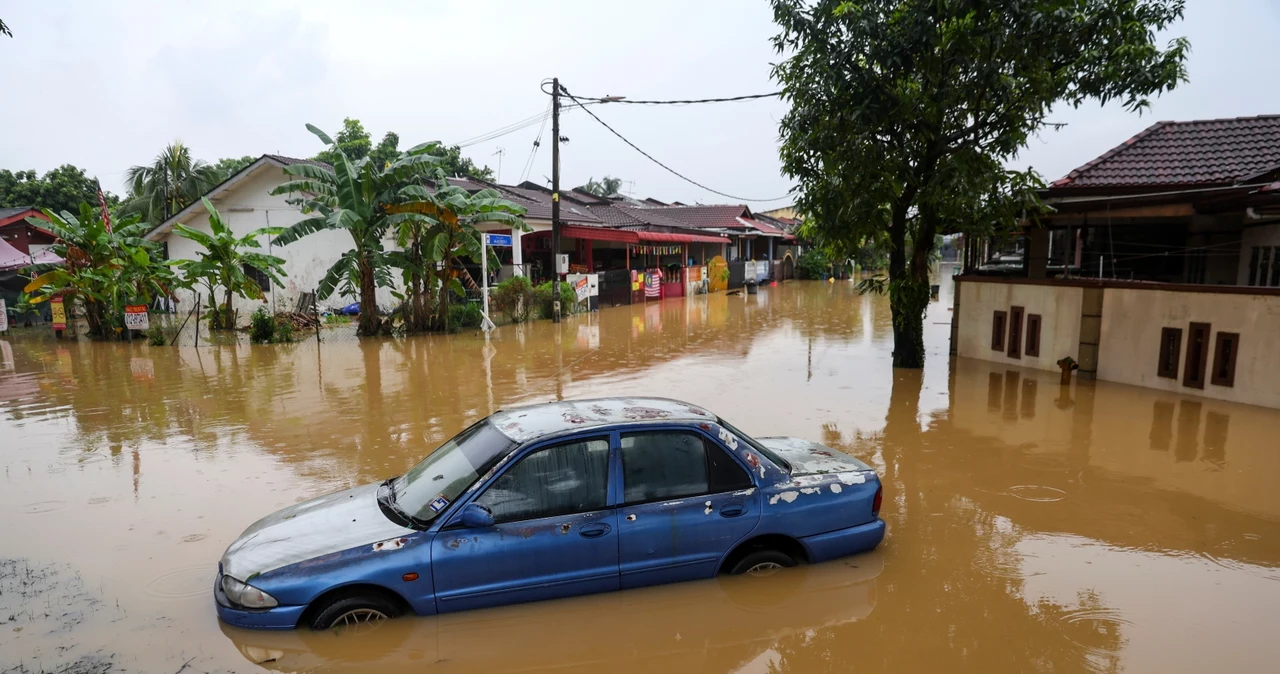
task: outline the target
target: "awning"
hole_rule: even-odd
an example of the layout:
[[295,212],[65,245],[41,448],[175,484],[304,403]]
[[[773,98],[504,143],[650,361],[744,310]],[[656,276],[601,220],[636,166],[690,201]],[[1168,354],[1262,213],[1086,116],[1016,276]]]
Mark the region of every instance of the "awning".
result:
[[640,239],[637,235],[637,232],[606,228],[589,227],[562,225],[561,236],[583,240],[606,241],[629,243],[638,243]]
[[706,243],[721,244],[730,243],[730,239],[723,237],[715,237],[711,236],[663,232],[639,231],[635,232],[639,237],[639,241],[684,243]]

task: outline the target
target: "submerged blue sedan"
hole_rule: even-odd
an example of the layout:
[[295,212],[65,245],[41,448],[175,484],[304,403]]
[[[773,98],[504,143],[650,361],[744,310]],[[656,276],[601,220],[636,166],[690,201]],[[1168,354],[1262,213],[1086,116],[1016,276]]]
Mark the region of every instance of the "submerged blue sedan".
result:
[[883,489],[870,466],[838,451],[797,438],[750,438],[701,407],[666,399],[614,398],[545,404],[498,412],[463,431],[404,475],[285,508],[253,524],[223,554],[214,588],[219,618],[234,626],[265,629],[326,628],[380,620],[410,612],[425,615],[711,577],[717,574],[766,573],[800,563],[817,562],[876,548],[886,529],[879,515]]

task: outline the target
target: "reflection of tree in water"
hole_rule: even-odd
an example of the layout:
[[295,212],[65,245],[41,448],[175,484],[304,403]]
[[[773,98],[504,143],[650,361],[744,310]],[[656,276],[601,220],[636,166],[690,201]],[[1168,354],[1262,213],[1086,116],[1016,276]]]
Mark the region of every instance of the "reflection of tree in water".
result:
[[1111,618],[1099,594],[1083,592],[1073,606],[1026,595],[1017,545],[1023,537],[1022,531],[1001,515],[985,510],[963,495],[957,483],[966,479],[970,454],[949,444],[937,418],[922,432],[917,418],[922,381],[921,371],[895,370],[889,410],[882,437],[846,442],[835,427],[824,427],[824,441],[864,459],[880,451],[885,488],[884,513],[890,532],[884,546],[886,568],[898,568],[879,577],[877,606],[869,619],[782,638],[778,643],[771,672],[888,670],[899,671],[1073,671],[1119,671],[1119,651],[1125,644],[1120,621]]

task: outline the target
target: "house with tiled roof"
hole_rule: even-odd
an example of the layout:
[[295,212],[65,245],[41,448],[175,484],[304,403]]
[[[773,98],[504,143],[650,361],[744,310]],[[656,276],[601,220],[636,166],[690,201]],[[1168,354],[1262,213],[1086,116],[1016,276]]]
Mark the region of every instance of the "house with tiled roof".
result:
[[952,329],[952,349],[955,354],[1018,366],[1057,371],[1062,358],[1070,357],[1083,376],[1161,389],[1180,395],[1208,397],[1280,408],[1280,239],[1280,114],[1226,119],[1159,122],[1054,181],[1041,195],[1050,210],[1011,241],[972,240],[965,243]]
[[[322,162],[266,153],[204,194],[238,236],[265,227],[289,227],[305,217],[298,208],[288,203],[289,195],[271,195],[271,190],[294,178],[283,172],[286,166],[302,163],[330,167]],[[319,231],[286,246],[273,246],[270,237],[262,237],[263,251],[284,259],[284,276],[278,285],[255,270],[245,269],[263,288],[270,311],[293,311],[302,294],[314,292],[328,269],[352,247],[351,237],[346,231]],[[177,234],[173,227],[179,223],[199,231],[211,232],[202,202],[197,200],[152,229],[144,238],[160,243],[167,259],[197,259],[202,248],[198,244]],[[236,297],[233,302],[242,324],[261,303]],[[379,288],[379,304],[389,308],[396,302],[391,289]],[[326,305],[336,306],[353,302],[359,298],[335,294],[327,300]],[[190,307],[195,293],[179,290],[178,307]]]

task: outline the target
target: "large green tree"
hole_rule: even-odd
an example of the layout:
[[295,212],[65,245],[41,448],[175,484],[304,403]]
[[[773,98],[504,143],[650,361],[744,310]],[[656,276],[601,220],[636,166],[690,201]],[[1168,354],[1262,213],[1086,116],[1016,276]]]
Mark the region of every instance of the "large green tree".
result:
[[773,0],[774,18],[781,28],[773,43],[784,59],[773,71],[791,108],[780,123],[782,170],[800,184],[798,207],[813,219],[815,236],[854,246],[868,238],[888,243],[889,275],[885,287],[890,297],[895,339],[894,366],[923,367],[923,316],[928,304],[928,267],[937,232],[959,230],[980,234],[1014,225],[1022,212],[1036,205],[1037,174],[1005,169],[1031,136],[1045,128],[1053,105],[1117,100],[1131,112],[1149,107],[1148,98],[1169,90],[1185,79],[1186,40],[1177,39],[1161,47],[1155,35],[1182,17],[1184,0],[1028,0],[1017,3],[964,0]]
[[189,148],[179,140],[165,147],[154,159],[151,164],[131,166],[126,173],[126,179],[129,186],[129,197],[124,210],[129,213],[140,213],[147,222],[159,224],[198,199],[221,181],[218,171],[205,161],[194,158]]
[[441,163],[440,158],[430,153],[438,144],[422,144],[400,154],[396,160],[384,168],[366,157],[351,161],[338,142],[309,123],[306,127],[328,146],[334,160],[332,169],[310,164],[294,164],[283,169],[295,178],[274,189],[271,194],[298,194],[293,201],[311,216],[292,225],[275,239],[276,244],[287,245],[320,230],[344,230],[352,237],[353,249],[343,254],[327,272],[317,290],[317,297],[325,299],[338,289],[358,283],[361,310],[358,334],[369,337],[382,331],[377,309],[376,288],[390,283],[390,261],[382,241],[389,230],[405,220],[429,220],[436,206],[423,195],[422,183]]
[[[263,288],[245,271],[250,268],[255,269],[273,282],[279,284],[283,275],[283,259],[260,251],[259,237],[279,235],[285,228],[276,227],[260,228],[241,236],[237,236],[207,198],[201,198],[209,217],[210,232],[206,233],[179,223],[174,228],[179,235],[197,243],[203,248],[197,260],[178,260],[173,263],[184,272],[184,280],[189,284],[202,283],[208,291],[212,313],[211,328],[234,329],[233,297],[238,296],[253,300],[264,300]],[[213,294],[216,288],[223,288],[225,300],[222,308],[216,305]]]
[[216,173],[218,182],[224,181],[240,171],[258,159],[259,157],[248,155],[237,158],[222,158],[213,164],[213,169]]
[[[48,209],[56,213],[64,211],[76,212],[81,202],[98,203],[96,180],[87,176],[83,170],[68,163],[39,176],[32,170],[14,172],[6,169],[0,169],[0,207],[32,207]],[[114,207],[119,201],[118,197],[108,192],[104,192],[109,207]]]
[[[381,168],[393,162],[399,157],[399,136],[394,132],[387,132],[376,146],[372,142],[372,138],[359,119],[344,118],[342,130],[334,136],[335,145],[315,155],[314,160],[336,165],[337,151],[339,148],[350,162],[368,157]],[[442,159],[441,169],[450,177],[458,176],[469,177],[490,181],[494,179],[493,170],[486,166],[480,168],[469,158],[462,156],[460,146],[439,146],[432,152]]]

